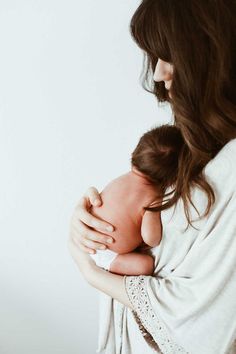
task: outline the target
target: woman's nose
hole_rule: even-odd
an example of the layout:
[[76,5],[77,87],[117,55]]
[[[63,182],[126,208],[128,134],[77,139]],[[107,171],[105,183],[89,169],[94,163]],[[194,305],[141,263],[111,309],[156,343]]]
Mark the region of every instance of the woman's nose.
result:
[[168,81],[172,80],[173,71],[173,67],[171,64],[160,59],[158,59],[158,61],[156,65],[153,77],[153,80],[157,82],[164,81]]

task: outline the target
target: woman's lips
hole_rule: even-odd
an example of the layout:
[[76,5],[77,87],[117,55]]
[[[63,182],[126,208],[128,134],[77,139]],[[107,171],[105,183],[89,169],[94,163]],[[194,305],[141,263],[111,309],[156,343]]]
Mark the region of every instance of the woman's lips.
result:
[[165,81],[165,87],[168,91],[170,88],[171,84],[170,83],[166,83]]

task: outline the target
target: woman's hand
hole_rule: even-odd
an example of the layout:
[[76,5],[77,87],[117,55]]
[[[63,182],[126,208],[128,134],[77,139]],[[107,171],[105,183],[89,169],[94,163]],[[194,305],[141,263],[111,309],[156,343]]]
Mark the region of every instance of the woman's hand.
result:
[[80,199],[73,213],[70,225],[69,244],[72,240],[82,251],[89,253],[96,253],[96,249],[105,249],[107,244],[109,244],[109,240],[114,240],[109,236],[105,235],[104,233],[113,231],[114,227],[108,223],[104,221],[97,218],[88,212],[91,206],[98,206],[102,205],[102,201],[98,191],[95,187],[89,187],[84,196]]

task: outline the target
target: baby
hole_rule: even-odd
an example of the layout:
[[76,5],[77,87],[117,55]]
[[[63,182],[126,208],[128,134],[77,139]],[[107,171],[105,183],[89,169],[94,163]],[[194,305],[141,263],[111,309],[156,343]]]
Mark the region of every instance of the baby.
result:
[[115,241],[105,250],[97,250],[96,254],[90,255],[94,260],[98,266],[117,274],[126,275],[149,275],[153,273],[154,269],[154,260],[152,256],[146,253],[137,252],[137,248],[144,245],[151,247],[159,246],[162,236],[162,228],[160,212],[155,210],[147,209],[162,204],[162,198],[167,187],[171,186],[175,183],[178,171],[178,157],[183,145],[183,139],[179,129],[171,125],[162,125],[146,132],[140,139],[138,144],[132,154],[131,163],[131,170],[127,173],[111,181],[104,189],[101,194],[103,204],[97,207],[91,206],[90,213],[112,224],[116,229],[112,232],[108,232],[105,234],[112,236]]

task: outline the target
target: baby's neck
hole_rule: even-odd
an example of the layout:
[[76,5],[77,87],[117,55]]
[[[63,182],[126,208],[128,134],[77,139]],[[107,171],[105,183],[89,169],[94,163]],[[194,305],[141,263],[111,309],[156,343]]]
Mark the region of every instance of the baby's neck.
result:
[[131,172],[132,172],[136,175],[145,179],[148,180],[148,177],[143,173],[136,168],[137,167],[132,166],[131,168]]

